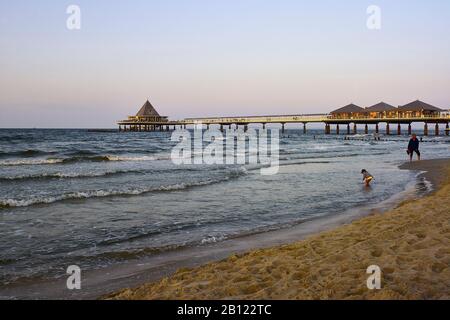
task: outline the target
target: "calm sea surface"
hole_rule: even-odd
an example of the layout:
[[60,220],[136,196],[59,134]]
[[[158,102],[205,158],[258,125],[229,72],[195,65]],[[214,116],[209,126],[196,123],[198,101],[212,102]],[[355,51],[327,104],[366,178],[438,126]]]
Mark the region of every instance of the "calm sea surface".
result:
[[[170,159],[173,143],[168,132],[144,133],[89,132],[84,130],[0,130],[0,286],[28,279],[65,276],[66,267],[74,263],[86,271],[167,250],[175,250],[187,246],[203,246],[229,238],[291,226],[311,218],[338,214],[350,208],[380,202],[405,189],[406,185],[414,181],[416,173],[400,170],[396,167],[406,159],[407,136],[390,136],[388,141],[374,141],[371,135],[358,137],[367,141],[344,141],[342,136],[324,136],[321,131],[312,130],[306,135],[294,130],[288,130],[280,141],[280,169],[277,175],[263,176],[254,166],[238,165],[174,165]],[[424,158],[449,157],[450,138],[442,136],[426,138],[421,147]],[[363,167],[376,177],[370,190],[362,187],[360,171]]]

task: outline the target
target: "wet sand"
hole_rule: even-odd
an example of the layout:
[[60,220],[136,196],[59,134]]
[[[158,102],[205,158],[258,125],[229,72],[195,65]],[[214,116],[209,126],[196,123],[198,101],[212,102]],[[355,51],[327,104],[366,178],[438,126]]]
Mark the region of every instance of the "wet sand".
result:
[[[394,209],[382,214],[373,214],[332,230],[319,233],[308,237],[304,240],[292,244],[263,249],[254,250],[244,254],[235,254],[222,261],[214,262],[190,269],[180,269],[172,276],[131,289],[122,290],[106,297],[113,299],[450,299],[450,160],[429,160],[404,164],[403,169],[427,171],[424,175],[435,187],[436,191],[429,195],[419,199],[406,201]],[[366,283],[369,275],[365,272],[370,265],[380,266],[382,273],[381,290],[368,290]]]

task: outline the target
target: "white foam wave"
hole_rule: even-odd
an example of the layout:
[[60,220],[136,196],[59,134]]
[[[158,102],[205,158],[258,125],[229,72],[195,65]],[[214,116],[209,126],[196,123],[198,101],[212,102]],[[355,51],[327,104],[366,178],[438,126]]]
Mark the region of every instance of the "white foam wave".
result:
[[233,172],[221,179],[208,179],[208,180],[190,183],[182,183],[164,186],[143,188],[110,190],[94,190],[88,191],[67,193],[59,196],[45,197],[34,197],[30,199],[0,199],[0,207],[6,208],[11,207],[25,207],[40,204],[48,204],[65,200],[70,200],[107,197],[112,196],[127,196],[138,195],[151,192],[171,191],[182,190],[192,187],[199,186],[203,186],[223,182],[243,174],[247,174],[247,170],[242,167],[239,171]]

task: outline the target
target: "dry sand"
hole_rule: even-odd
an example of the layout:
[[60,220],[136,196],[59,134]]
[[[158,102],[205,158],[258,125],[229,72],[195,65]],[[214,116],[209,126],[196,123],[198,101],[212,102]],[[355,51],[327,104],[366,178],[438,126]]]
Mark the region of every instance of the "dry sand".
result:
[[[211,263],[192,269],[180,269],[173,276],[132,289],[127,289],[106,297],[112,299],[450,299],[450,160],[429,160],[403,165],[404,169],[429,170],[427,176],[435,185],[440,184],[439,189],[426,197],[405,203],[388,212],[369,216],[332,230],[315,235],[296,243],[267,249],[255,250],[243,255],[232,256],[225,260]],[[381,290],[369,290],[366,285],[368,275],[365,270],[371,265],[378,265],[382,270]]]

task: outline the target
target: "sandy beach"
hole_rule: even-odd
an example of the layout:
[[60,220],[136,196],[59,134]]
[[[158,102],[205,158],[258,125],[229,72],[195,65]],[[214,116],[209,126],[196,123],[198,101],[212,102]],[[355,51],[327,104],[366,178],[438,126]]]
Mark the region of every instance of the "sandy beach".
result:
[[[403,202],[394,209],[382,214],[373,214],[337,228],[314,235],[296,243],[265,249],[251,251],[245,254],[231,256],[224,260],[211,263],[191,269],[180,269],[173,275],[152,283],[148,283],[132,289],[125,289],[105,297],[111,299],[450,299],[450,293],[450,160],[427,160],[405,164],[400,168],[412,170],[427,171],[424,176],[436,187],[434,192],[422,198]],[[366,285],[368,275],[365,270],[371,265],[378,265],[382,271],[381,290],[369,290]]]

